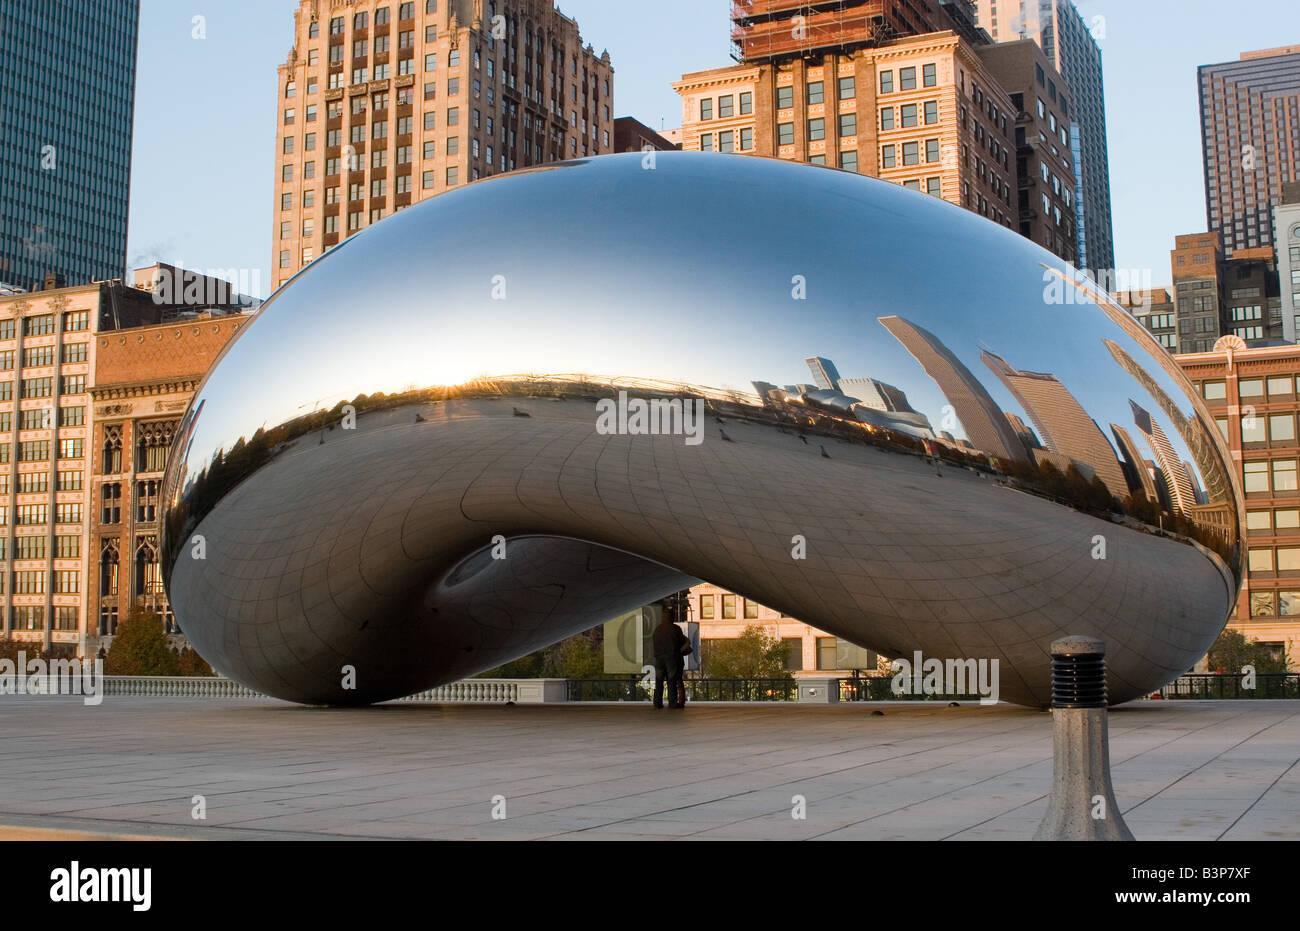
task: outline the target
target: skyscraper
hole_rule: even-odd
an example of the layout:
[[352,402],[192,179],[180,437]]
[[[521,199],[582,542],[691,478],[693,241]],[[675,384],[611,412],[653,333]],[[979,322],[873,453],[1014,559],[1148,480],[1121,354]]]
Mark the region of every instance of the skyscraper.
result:
[[1018,401],[1037,428],[1042,442],[1048,449],[1062,454],[1091,469],[1103,482],[1112,496],[1122,499],[1128,494],[1128,485],[1113,449],[1097,425],[1061,381],[1055,375],[1017,370],[996,354],[983,350],[980,357]]
[[1220,234],[1226,256],[1231,258],[1236,250],[1273,245],[1272,206],[1281,201],[1281,184],[1300,179],[1300,45],[1243,53],[1238,61],[1200,66],[1198,73],[1208,230]]
[[1197,499],[1183,463],[1176,454],[1165,432],[1145,408],[1130,399],[1135,425],[1146,438],[1160,467],[1172,507],[1190,516]]
[[[1070,147],[1077,153],[1075,214],[1077,227],[1078,267],[1107,272],[1115,267],[1101,50],[1096,37],[1070,0],[1038,0],[1029,4],[1018,0],[976,0],[978,23],[998,41],[1036,40],[1065,81],[1066,87],[1045,86],[1049,101],[1054,101],[1062,89],[1069,93]],[[1105,26],[1099,21],[1094,28],[1101,29]]]
[[559,160],[614,152],[613,71],[608,52],[598,54],[581,40],[576,22],[562,14],[550,0],[361,0],[346,4],[302,0],[295,14],[294,43],[278,75],[277,140],[273,262],[277,287],[306,264],[353,233],[413,203],[492,174]]
[[1148,501],[1158,502],[1159,498],[1151,471],[1148,467],[1145,458],[1127,430],[1112,423],[1110,427],[1123,453],[1126,463],[1132,471],[1132,477],[1143,492]]
[[[968,439],[974,447],[987,454],[1006,459],[1025,460],[1028,454],[1019,436],[988,392],[964,363],[934,334],[899,316],[879,317],[879,322],[894,336],[921,365],[942,391],[956,419],[960,421]],[[944,417],[941,425],[945,430],[950,426]]]
[[813,376],[814,382],[818,387],[829,390],[838,391],[840,378],[838,371],[831,360],[821,357],[813,357],[805,360]]
[[0,17],[0,281],[28,288],[55,274],[70,286],[125,276],[139,0],[5,0]]

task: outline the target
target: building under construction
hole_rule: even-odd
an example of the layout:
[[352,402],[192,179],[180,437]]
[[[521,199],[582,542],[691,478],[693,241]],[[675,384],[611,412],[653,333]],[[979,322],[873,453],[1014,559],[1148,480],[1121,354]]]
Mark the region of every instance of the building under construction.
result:
[[802,0],[732,0],[732,56],[738,61],[767,62],[796,57],[810,57],[831,52],[845,54],[861,48],[883,45],[898,37],[952,30],[965,38],[978,40],[980,30],[976,27],[973,4],[968,0],[824,0],[817,2]]

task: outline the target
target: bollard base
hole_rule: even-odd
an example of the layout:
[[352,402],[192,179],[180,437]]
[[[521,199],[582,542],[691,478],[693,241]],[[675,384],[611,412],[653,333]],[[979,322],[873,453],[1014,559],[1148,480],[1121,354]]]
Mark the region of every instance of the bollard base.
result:
[[1107,710],[1103,708],[1058,708],[1053,710],[1054,772],[1048,810],[1034,836],[1034,840],[1098,841],[1131,841],[1135,839],[1122,817],[1112,789],[1109,764]]

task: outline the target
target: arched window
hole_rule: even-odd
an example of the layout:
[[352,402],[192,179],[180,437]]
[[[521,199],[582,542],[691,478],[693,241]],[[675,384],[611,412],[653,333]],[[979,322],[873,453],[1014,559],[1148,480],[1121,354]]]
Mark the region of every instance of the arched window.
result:
[[119,556],[117,540],[108,539],[103,541],[101,550],[100,569],[100,597],[113,596],[118,595],[119,571]]
[[147,595],[161,595],[163,591],[160,575],[158,553],[156,548],[150,540],[141,540],[136,549],[135,584],[135,592],[136,596]]
[[108,475],[121,473],[122,469],[122,430],[120,426],[113,425],[104,427],[104,436],[102,466],[102,474]]
[[177,425],[177,421],[160,421],[140,424],[137,429],[137,454],[135,468],[137,472],[159,472],[165,469],[167,453],[170,447]]

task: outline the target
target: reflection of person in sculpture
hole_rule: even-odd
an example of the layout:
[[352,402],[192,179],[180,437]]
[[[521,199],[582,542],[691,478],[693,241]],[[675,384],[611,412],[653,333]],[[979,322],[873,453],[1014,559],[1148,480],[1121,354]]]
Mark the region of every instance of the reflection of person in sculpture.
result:
[[656,671],[654,701],[655,708],[663,708],[663,694],[666,683],[668,691],[669,708],[684,707],[678,700],[684,672],[684,650],[689,648],[690,642],[680,628],[665,615],[652,634],[652,639]]
[[942,477],[938,447],[937,443],[928,439],[922,439],[926,455],[930,458],[935,467],[937,477]]

